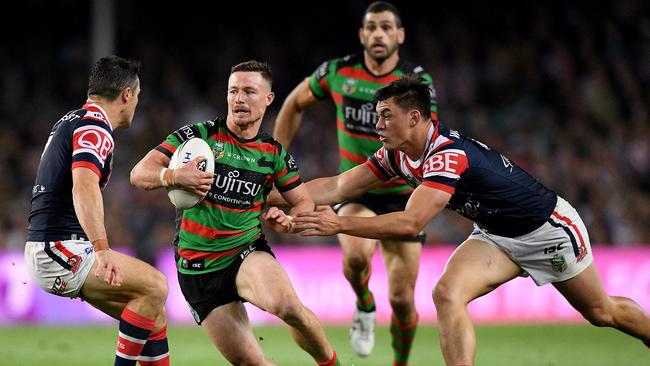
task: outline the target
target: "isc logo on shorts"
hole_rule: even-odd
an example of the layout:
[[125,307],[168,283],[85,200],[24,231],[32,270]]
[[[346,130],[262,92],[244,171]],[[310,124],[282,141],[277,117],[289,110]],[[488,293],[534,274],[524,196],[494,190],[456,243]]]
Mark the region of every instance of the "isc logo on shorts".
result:
[[254,243],[247,246],[249,247],[245,249],[241,252],[240,257],[242,260],[246,258],[248,255],[256,250],[256,247]]
[[53,294],[61,296],[65,291],[67,287],[67,282],[65,281],[59,276],[55,280],[53,285],[50,291]]

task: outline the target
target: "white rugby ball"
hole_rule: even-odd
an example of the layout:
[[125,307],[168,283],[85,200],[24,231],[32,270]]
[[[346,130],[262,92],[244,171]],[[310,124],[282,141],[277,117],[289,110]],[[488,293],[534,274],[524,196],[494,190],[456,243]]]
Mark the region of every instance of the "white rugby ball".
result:
[[[196,165],[198,169],[209,173],[214,173],[214,157],[212,151],[207,142],[200,138],[191,138],[180,145],[176,150],[172,156],[168,168],[175,169],[182,167],[197,156],[202,156],[207,159]],[[187,209],[195,206],[202,201],[204,197],[191,192],[186,191],[180,188],[172,188],[168,190],[168,196],[172,204],[179,209]]]

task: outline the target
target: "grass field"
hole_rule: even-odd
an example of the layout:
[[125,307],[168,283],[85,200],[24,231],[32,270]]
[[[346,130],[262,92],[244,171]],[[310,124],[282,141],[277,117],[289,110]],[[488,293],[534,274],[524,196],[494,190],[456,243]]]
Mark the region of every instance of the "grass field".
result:
[[[477,331],[478,347],[476,365],[489,366],[549,366],[556,365],[581,366],[650,365],[650,351],[638,341],[611,329],[601,329],[586,325],[522,325],[516,326],[478,326]],[[106,327],[17,327],[13,328],[0,328],[0,365],[24,366],[41,365],[83,366],[90,365],[112,365],[117,328]],[[211,365],[229,365],[209,342],[200,327],[174,327],[169,330],[172,365],[204,366]],[[310,358],[293,343],[286,327],[257,327],[255,332],[267,356],[282,366],[314,365]],[[378,327],[375,351],[369,358],[361,359],[355,356],[348,343],[347,327],[327,327],[327,332],[341,358],[343,365],[370,366],[391,366],[392,356],[388,328]],[[436,328],[432,326],[421,326],[418,331],[411,358],[410,366],[443,365]]]

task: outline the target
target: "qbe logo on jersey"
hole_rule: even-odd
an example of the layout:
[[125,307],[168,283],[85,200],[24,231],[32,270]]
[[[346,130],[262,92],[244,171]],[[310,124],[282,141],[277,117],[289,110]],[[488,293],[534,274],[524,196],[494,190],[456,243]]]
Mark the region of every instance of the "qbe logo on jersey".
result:
[[114,143],[111,135],[107,131],[100,127],[91,125],[78,128],[74,131],[73,137],[74,155],[81,153],[89,153],[95,156],[103,164],[113,149]]
[[440,176],[455,179],[459,179],[460,173],[464,171],[468,164],[468,161],[464,151],[456,149],[448,149],[435,154],[424,162],[423,173],[423,177]]

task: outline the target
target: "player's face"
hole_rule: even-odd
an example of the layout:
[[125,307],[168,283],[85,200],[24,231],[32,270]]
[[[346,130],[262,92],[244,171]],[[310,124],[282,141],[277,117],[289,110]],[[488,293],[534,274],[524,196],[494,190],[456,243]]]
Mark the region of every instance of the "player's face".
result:
[[378,114],[378,121],[376,127],[381,142],[383,143],[385,148],[390,150],[399,149],[406,141],[408,134],[408,114],[400,107],[394,103],[394,98],[392,97],[377,103],[376,110]]
[[229,77],[227,97],[229,118],[235,125],[242,126],[261,121],[266,109],[271,103],[274,96],[270,89],[270,85],[262,76],[259,72],[235,72]]
[[380,63],[387,59],[395,53],[400,45],[404,42],[404,31],[403,27],[397,27],[394,14],[388,11],[377,13],[367,13],[364,18],[363,25],[359,32],[360,41],[363,46],[366,53],[368,55],[376,61]]

